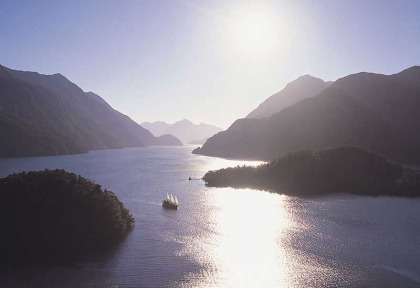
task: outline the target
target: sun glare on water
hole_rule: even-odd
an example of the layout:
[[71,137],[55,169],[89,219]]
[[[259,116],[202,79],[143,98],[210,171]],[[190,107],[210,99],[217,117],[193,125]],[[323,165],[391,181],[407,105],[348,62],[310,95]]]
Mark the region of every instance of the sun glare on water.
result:
[[282,243],[284,236],[281,232],[288,229],[291,224],[290,216],[287,210],[286,196],[247,189],[217,188],[208,190],[205,196],[209,198],[209,213],[207,221],[212,229],[202,234],[202,237],[195,237],[187,241],[187,255],[194,255],[196,261],[203,266],[202,274],[194,276],[191,287],[290,287],[294,284],[289,282],[290,277],[287,257],[287,252]]

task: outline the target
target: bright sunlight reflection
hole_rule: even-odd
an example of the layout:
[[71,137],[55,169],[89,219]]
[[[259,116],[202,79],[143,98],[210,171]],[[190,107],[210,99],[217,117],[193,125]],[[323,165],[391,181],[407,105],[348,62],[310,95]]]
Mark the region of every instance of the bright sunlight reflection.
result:
[[230,167],[234,167],[240,165],[240,166],[244,165],[251,166],[257,166],[262,164],[266,162],[260,161],[254,161],[234,160],[230,160],[219,158],[212,158],[211,161],[205,161],[202,166],[204,171],[207,171],[220,169]]
[[290,288],[288,267],[286,258],[287,254],[282,244],[283,236],[283,231],[291,225],[291,220],[286,210],[287,201],[285,196],[246,189],[219,188],[209,190],[206,196],[215,207],[209,207],[209,221],[212,225],[212,233],[194,240],[190,248],[195,250],[193,254],[197,257],[198,262],[206,266],[201,277],[197,277],[194,286],[203,287],[214,287],[218,285],[228,287],[278,287],[279,283]]

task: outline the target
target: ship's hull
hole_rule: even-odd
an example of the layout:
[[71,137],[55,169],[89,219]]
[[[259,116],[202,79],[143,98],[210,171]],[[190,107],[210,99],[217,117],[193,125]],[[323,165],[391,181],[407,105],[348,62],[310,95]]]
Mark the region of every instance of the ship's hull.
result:
[[162,202],[162,207],[167,208],[165,209],[170,209],[177,210],[178,206],[177,204],[165,201]]

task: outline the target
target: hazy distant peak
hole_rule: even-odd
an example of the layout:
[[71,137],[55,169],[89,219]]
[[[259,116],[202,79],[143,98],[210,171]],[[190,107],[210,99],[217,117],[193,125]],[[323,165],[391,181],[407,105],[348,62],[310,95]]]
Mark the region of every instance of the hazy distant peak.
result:
[[173,125],[178,124],[191,125],[195,125],[193,122],[187,119],[183,119],[183,120],[178,121],[173,124]]
[[325,82],[321,79],[308,74],[304,74],[306,75],[303,75],[299,77],[290,83],[297,81],[301,81],[306,80],[304,81],[313,80],[321,81]]
[[157,121],[153,122],[144,122],[140,124],[142,127],[150,131],[155,137],[161,136],[168,133],[165,133],[167,128],[170,127],[171,124],[169,124],[163,121]]
[[193,141],[206,139],[223,130],[218,127],[208,124],[202,122],[199,124],[195,124],[191,121],[187,119],[183,119],[172,124],[167,123],[162,121],[157,121],[152,123],[146,122],[141,123],[142,126],[152,132],[155,136],[159,136],[165,134],[171,134],[175,136],[180,139],[184,143],[189,143]]
[[254,110],[245,117],[248,118],[263,118],[268,117],[291,105],[295,104],[299,101],[316,95],[324,89],[331,85],[331,82],[326,82],[321,79],[314,77],[310,75],[306,74],[294,80],[286,85],[284,89],[273,95],[268,98],[262,103]]
[[162,121],[158,121],[152,122],[146,121],[142,123],[141,122],[141,126],[143,124],[162,124],[171,125],[167,123],[168,122]]
[[310,75],[306,74],[306,75],[301,76],[294,80],[290,82],[286,85],[284,89],[285,89],[291,86],[300,85],[307,85],[311,83],[326,83],[326,82],[319,78],[314,77]]

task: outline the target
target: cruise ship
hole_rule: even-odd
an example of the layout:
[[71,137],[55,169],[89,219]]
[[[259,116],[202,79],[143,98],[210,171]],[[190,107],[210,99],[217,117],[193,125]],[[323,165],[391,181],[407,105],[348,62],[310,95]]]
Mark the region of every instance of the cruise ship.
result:
[[170,197],[168,193],[167,192],[167,196],[165,200],[163,200],[162,205],[165,208],[171,209],[175,209],[175,211],[178,207],[178,200],[176,196],[174,198],[172,194],[170,194]]

